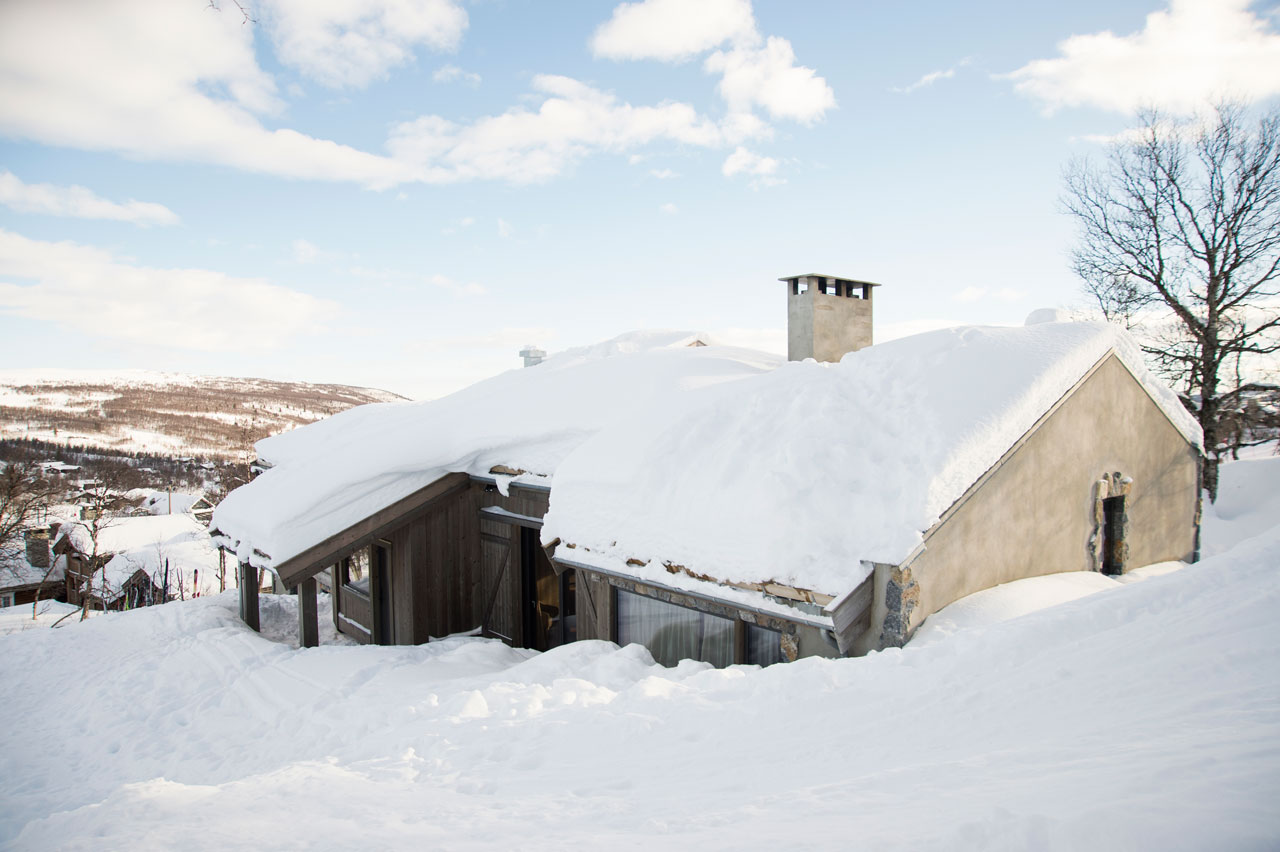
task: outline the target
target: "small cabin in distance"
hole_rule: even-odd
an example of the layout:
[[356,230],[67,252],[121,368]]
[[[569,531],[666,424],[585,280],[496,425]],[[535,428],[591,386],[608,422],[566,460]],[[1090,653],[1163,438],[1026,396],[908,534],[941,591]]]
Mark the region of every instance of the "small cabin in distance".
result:
[[872,291],[880,284],[815,273],[780,277],[787,285],[788,321],[788,361],[799,361],[811,358],[821,362],[838,362],[845,354],[871,346],[873,342],[873,308]]

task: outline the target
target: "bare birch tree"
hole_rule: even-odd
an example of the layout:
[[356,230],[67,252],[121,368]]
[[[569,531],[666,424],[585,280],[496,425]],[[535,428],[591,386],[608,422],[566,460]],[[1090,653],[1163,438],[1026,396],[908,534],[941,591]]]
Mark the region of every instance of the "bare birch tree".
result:
[[1108,317],[1133,325],[1157,310],[1173,320],[1154,333],[1140,335],[1156,369],[1169,380],[1204,431],[1206,458],[1202,483],[1211,500],[1217,499],[1219,458],[1234,447],[1232,421],[1248,412],[1250,400],[1280,394],[1280,384],[1252,379],[1241,368],[1248,359],[1280,352],[1280,316],[1276,301],[1280,288],[1280,112],[1270,112],[1253,123],[1239,104],[1219,104],[1207,122],[1173,120],[1153,111],[1142,114],[1142,128],[1112,144],[1102,167],[1081,159],[1068,166],[1063,206],[1079,225],[1079,241],[1073,253],[1074,268]]

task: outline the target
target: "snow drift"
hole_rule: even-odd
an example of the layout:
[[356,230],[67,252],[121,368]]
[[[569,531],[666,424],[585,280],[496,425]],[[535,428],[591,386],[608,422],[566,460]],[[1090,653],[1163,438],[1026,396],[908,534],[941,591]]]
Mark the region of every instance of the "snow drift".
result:
[[[8,723],[0,731],[0,846],[13,849],[440,848],[458,849],[645,848],[1110,849],[1263,849],[1280,841],[1280,622],[1280,529],[1273,528],[1213,560],[936,642],[844,660],[809,659],[768,668],[655,667],[644,648],[583,641],[541,655],[481,639],[451,639],[420,647],[333,646],[302,650],[254,633],[238,621],[231,593],[0,637]],[[292,598],[266,596],[263,619],[269,633],[293,630]]]

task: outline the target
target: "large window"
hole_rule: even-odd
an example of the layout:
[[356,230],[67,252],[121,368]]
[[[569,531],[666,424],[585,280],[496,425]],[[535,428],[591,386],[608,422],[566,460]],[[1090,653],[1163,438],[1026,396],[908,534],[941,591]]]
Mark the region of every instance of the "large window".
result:
[[733,664],[735,655],[735,622],[731,619],[709,614],[619,589],[617,593],[617,623],[619,644],[639,643],[648,648],[655,661],[665,666],[674,666],[682,659],[700,660],[721,667]]
[[752,624],[746,624],[746,662],[763,666],[767,666],[784,661],[781,646],[782,634],[776,631],[762,628]]

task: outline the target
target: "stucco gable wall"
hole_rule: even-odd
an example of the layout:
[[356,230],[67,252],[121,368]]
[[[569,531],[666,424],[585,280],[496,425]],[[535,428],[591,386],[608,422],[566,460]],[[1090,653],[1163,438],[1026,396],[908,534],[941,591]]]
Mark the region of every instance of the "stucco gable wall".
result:
[[1066,571],[1092,570],[1091,539],[1095,532],[1095,484],[1106,473],[1118,472],[1134,480],[1127,501],[1130,568],[1166,560],[1190,560],[1195,548],[1198,477],[1197,454],[1113,353],[980,484],[926,537],[926,549],[905,567],[918,595],[905,622],[909,635],[929,614],[968,594],[1013,580]]

